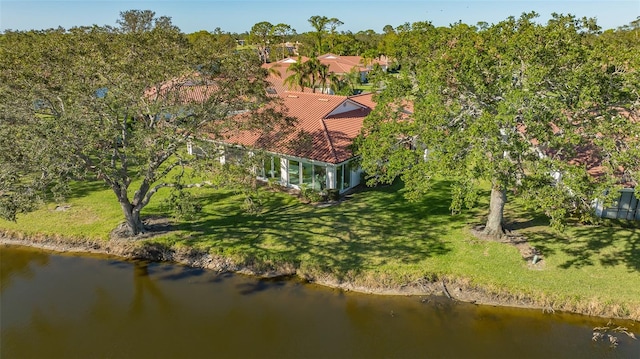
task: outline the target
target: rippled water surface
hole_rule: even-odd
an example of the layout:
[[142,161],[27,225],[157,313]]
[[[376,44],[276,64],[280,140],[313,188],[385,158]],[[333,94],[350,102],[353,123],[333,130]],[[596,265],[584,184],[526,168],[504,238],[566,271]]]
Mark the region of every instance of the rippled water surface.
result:
[[260,280],[238,275],[216,273],[174,265],[123,261],[101,257],[58,255],[26,248],[0,246],[1,314],[0,358],[17,358],[317,358],[640,358],[640,327],[640,323],[616,322],[634,332],[639,340],[634,340],[623,334],[612,333],[618,341],[617,349],[612,348],[607,340],[592,341],[593,327],[606,326],[607,320],[564,314],[545,314],[540,311],[479,306],[426,297],[393,297],[356,294],[305,284],[292,280]]

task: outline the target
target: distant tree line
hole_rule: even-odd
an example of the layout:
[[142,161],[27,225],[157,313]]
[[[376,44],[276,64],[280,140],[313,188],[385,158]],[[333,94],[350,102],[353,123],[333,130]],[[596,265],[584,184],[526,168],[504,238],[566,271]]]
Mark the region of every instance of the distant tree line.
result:
[[388,52],[388,47],[395,35],[395,29],[390,25],[384,26],[382,35],[370,29],[354,33],[350,31],[337,31],[344,24],[340,19],[315,15],[307,20],[314,30],[306,33],[298,33],[290,25],[282,23],[274,25],[267,21],[256,23],[249,32],[242,34],[232,34],[239,39],[246,40],[248,44],[255,46],[263,63],[272,62],[292,55],[284,47],[287,42],[296,45],[296,55],[311,57],[326,53],[332,53],[345,56],[349,55],[376,58]]

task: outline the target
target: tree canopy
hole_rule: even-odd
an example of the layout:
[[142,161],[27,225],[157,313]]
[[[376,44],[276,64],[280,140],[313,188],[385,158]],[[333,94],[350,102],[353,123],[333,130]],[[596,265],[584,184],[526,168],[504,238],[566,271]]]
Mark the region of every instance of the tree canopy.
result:
[[[428,191],[435,178],[445,177],[453,182],[452,212],[474,206],[482,183],[491,184],[491,203],[485,233],[499,237],[503,232],[503,209],[508,196],[523,196],[526,204],[549,215],[554,226],[560,227],[568,214],[590,213],[592,200],[617,181],[620,165],[637,183],[638,177],[637,146],[640,126],[630,120],[627,114],[638,110],[637,60],[629,57],[630,52],[639,53],[640,41],[628,38],[623,49],[615,49],[607,34],[600,34],[594,20],[555,14],[545,26],[534,22],[538,14],[530,13],[517,18],[512,17],[494,25],[475,27],[460,23],[439,29],[428,23],[418,23],[399,27],[388,47],[401,66],[399,76],[386,79],[386,88],[377,96],[379,104],[367,121],[359,147],[363,168],[373,176],[370,182],[390,182],[399,176],[404,178],[409,198],[417,198]],[[580,158],[587,149],[593,149],[593,156],[598,157],[607,175],[592,176],[591,158]],[[616,132],[617,142],[602,134]],[[620,147],[624,140],[633,142],[635,146]]]
[[270,22],[265,21],[254,24],[252,27],[249,34],[249,41],[257,47],[258,52],[260,59],[263,63],[267,63],[269,60],[269,45],[273,37],[273,26]]
[[[148,12],[123,12],[119,28],[97,26],[81,28],[6,33],[0,39],[0,212],[4,218],[15,219],[16,213],[28,210],[46,193],[63,194],[68,180],[100,179],[113,191],[122,208],[130,235],[144,231],[140,213],[157,191],[164,187],[182,188],[186,186],[184,169],[192,159],[186,152],[187,142],[200,138],[220,141],[226,132],[253,127],[266,131],[273,128],[282,116],[265,106],[273,99],[266,95],[265,71],[252,53],[240,52],[204,53],[164,17],[156,18]],[[233,115],[243,113],[247,121],[233,121]]]

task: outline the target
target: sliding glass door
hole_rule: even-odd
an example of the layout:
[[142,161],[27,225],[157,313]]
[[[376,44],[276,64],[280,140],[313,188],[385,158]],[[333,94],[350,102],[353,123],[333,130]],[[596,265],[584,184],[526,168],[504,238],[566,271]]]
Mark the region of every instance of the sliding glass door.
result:
[[289,160],[288,171],[289,184],[292,185],[296,185],[296,186],[300,184],[300,162],[292,160]]
[[326,188],[326,180],[327,172],[326,165],[315,164],[301,161],[289,160],[288,163],[288,171],[289,179],[288,184],[295,186],[305,185],[319,191]]

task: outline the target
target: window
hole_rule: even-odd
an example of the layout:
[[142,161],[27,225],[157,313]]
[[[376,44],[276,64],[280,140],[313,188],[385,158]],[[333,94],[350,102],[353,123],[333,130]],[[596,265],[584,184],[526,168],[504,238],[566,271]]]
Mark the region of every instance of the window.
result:
[[294,185],[298,185],[300,182],[300,165],[299,161],[289,160],[288,172],[289,178],[289,184]]
[[261,169],[259,169],[258,176],[261,177],[266,178],[270,178],[270,173],[272,170],[272,162],[271,158],[267,158],[263,160],[263,165]]
[[319,191],[325,189],[326,185],[326,167],[322,166],[316,165],[313,167],[314,175],[314,179],[313,183],[314,189]]
[[351,166],[350,162],[336,167],[336,189],[341,190],[345,190],[351,187]]
[[276,156],[269,156],[264,159],[263,166],[261,170],[260,176],[266,178],[273,178],[280,179],[280,158]]
[[305,163],[303,162],[301,168],[302,166],[302,183],[310,186],[313,185],[313,165],[309,163]]
[[224,158],[225,156],[225,163],[232,164],[238,164],[242,163],[243,156],[244,154],[242,149],[233,147],[227,147],[225,151]]
[[273,156],[272,159],[273,168],[272,173],[272,178],[280,179],[281,177],[281,161],[280,157],[276,156]]
[[342,188],[343,190],[347,189],[351,187],[351,163],[349,162],[340,167],[344,168],[343,180],[343,184]]

